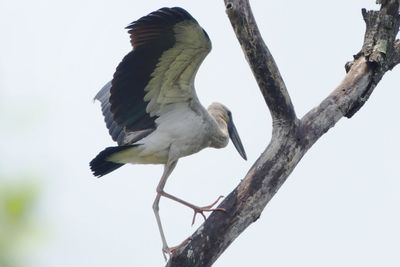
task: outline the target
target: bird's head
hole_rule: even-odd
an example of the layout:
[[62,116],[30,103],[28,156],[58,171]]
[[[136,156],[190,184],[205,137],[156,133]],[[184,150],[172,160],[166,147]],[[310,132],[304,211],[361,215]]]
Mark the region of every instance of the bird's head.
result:
[[222,125],[226,126],[221,130],[227,130],[230,138],[232,141],[235,147],[243,159],[247,160],[246,152],[245,151],[240,138],[233,121],[231,112],[227,107],[220,103],[214,102],[208,108],[209,113],[211,114],[220,126]]

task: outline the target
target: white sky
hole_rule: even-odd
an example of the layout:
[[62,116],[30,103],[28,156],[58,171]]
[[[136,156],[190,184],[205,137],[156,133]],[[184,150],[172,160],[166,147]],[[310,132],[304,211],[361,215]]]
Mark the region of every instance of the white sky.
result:
[[[87,163],[102,149],[113,144],[104,124],[98,103],[93,104],[92,99],[99,89],[111,78],[117,64],[130,49],[129,37],[123,28],[131,22],[163,6],[180,6],[188,10],[208,33],[213,43],[213,50],[202,66],[196,80],[197,93],[204,106],[219,100],[231,109],[249,159],[244,162],[231,144],[224,150],[206,149],[200,153],[181,160],[167,183],[166,191],[200,205],[209,204],[220,194],[226,195],[234,188],[266,146],[271,134],[271,119],[225,14],[223,1],[103,1],[52,1],[48,0],[26,1],[1,0],[0,5],[1,56],[0,61],[0,175],[14,177],[32,172],[40,182],[43,195],[39,204],[37,220],[47,235],[28,260],[26,267],[82,266],[95,267],[126,266],[164,266],[161,250],[161,242],[151,206],[155,195],[155,189],[162,171],[162,166],[126,166],[98,180],[91,176]],[[309,151],[257,221],[234,242],[214,265],[219,267],[236,266],[400,266],[400,177],[398,169],[400,149],[398,111],[400,72],[396,69],[386,75],[362,110],[350,120],[343,119]],[[302,1],[271,1],[253,0],[252,4],[260,29],[276,60],[284,77],[299,117],[316,105],[334,89],[344,75],[344,65],[361,47],[365,27],[360,12],[361,7],[375,8],[374,0]],[[199,217],[195,226],[190,227],[192,211],[167,200],[161,202],[161,213],[169,245],[176,245],[193,232],[202,222]]]

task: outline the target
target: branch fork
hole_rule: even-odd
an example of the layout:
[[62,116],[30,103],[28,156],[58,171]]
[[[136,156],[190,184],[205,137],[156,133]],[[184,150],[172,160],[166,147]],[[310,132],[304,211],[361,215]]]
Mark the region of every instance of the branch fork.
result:
[[361,11],[367,26],[363,46],[352,62],[346,64],[346,74],[343,80],[332,93],[317,106],[308,112],[303,118],[297,119],[292,102],[278,68],[268,48],[262,38],[251,10],[249,0],[224,0],[227,14],[271,114],[273,123],[273,134],[270,143],[240,183],[224,200],[218,207],[223,209],[227,212],[213,212],[194,234],[190,238],[186,245],[181,247],[175,251],[167,263],[169,267],[177,266],[182,267],[211,266],[231,243],[252,223],[257,220],[265,207],[286,180],[297,164],[312,145],[344,116],[350,118],[363,106],[385,73],[400,63],[400,41],[396,39],[400,23],[399,8],[400,0],[377,0],[381,5],[380,11]]

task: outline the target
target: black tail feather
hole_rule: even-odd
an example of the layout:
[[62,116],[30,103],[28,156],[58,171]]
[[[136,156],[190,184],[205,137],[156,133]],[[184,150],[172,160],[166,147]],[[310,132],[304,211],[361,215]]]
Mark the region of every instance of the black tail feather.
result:
[[128,146],[127,146],[108,147],[99,153],[89,164],[94,176],[99,177],[103,176],[119,168],[125,164],[120,163],[116,163],[111,161],[106,160],[113,154],[124,150],[132,147],[132,145]]

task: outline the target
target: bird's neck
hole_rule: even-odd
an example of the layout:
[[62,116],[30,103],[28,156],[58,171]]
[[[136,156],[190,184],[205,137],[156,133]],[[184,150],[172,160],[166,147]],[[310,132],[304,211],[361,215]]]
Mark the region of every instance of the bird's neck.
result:
[[226,147],[229,141],[229,137],[227,125],[226,121],[224,120],[220,114],[209,111],[210,114],[215,124],[212,131],[211,138],[211,142],[210,146],[216,148],[221,148]]

